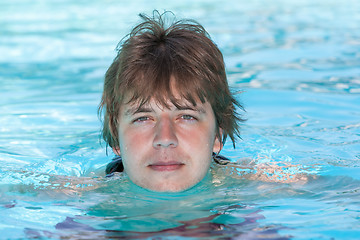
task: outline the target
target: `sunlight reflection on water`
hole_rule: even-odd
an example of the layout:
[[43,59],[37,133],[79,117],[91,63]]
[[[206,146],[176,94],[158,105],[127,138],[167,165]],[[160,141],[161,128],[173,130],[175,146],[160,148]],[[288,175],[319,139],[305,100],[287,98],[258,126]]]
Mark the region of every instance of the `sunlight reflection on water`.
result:
[[[262,0],[250,2],[236,1],[176,1],[164,3],[160,1],[131,1],[125,5],[120,1],[91,2],[85,1],[15,1],[0,3],[1,28],[0,53],[0,208],[2,219],[0,231],[6,230],[3,239],[34,238],[85,238],[134,237],[227,237],[240,237],[251,239],[261,236],[278,239],[338,238],[356,239],[359,233],[359,208],[360,82],[359,1],[274,1],[270,4]],[[194,18],[203,24],[224,54],[230,84],[234,91],[241,91],[237,98],[245,105],[247,122],[242,125],[242,138],[233,150],[229,140],[221,153],[242,165],[237,169],[227,168],[221,169],[228,174],[219,174],[210,185],[201,185],[189,192],[173,196],[164,196],[146,192],[131,185],[125,176],[102,178],[103,169],[113,156],[106,156],[105,143],[99,144],[100,122],[96,114],[101,95],[104,73],[114,57],[116,44],[137,22],[139,12],[149,13],[155,8],[172,10],[180,17]],[[289,176],[310,177],[307,182],[278,183]],[[243,178],[249,174],[251,180]]]

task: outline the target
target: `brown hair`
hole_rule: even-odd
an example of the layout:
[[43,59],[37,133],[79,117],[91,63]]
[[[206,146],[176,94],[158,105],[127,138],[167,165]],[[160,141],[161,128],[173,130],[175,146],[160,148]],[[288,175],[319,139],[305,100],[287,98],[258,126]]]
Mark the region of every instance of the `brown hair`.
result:
[[216,122],[218,127],[217,136],[221,139],[219,128],[222,129],[222,140],[224,144],[228,135],[231,139],[235,148],[235,137],[240,137],[239,126],[239,121],[243,121],[236,111],[236,107],[243,108],[231,94],[227,81],[222,53],[212,41],[209,35],[201,25],[192,20],[173,21],[168,27],[166,19],[167,12],[160,14],[155,10],[152,18],[140,13],[143,22],[135,27],[119,44],[117,49],[118,53],[105,75],[104,90],[99,109],[99,115],[105,109],[102,135],[106,143],[112,147],[118,147],[118,120],[120,108],[124,101],[125,96],[130,98],[126,103],[137,101],[142,105],[153,99],[163,106],[168,107],[168,99],[177,107],[180,99],[176,99],[171,91],[170,78],[174,76],[176,89],[181,98],[185,99],[195,106],[198,99],[203,103],[207,100],[211,105],[215,114]]

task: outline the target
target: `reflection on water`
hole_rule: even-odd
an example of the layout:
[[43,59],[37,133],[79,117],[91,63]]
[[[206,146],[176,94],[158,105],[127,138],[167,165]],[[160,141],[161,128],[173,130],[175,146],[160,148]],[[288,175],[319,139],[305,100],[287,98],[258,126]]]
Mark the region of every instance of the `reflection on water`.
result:
[[[297,239],[336,238],[356,239],[360,233],[359,219],[360,99],[360,38],[358,28],[360,24],[360,2],[352,0],[287,1],[277,0],[270,2],[262,0],[249,2],[239,1],[146,1],[138,0],[125,3],[113,0],[98,2],[61,0],[57,1],[14,1],[0,3],[0,161],[0,210],[2,220],[0,224],[3,239],[36,238],[103,239],[107,238],[198,237],[259,239],[263,238],[284,239],[293,237]],[[125,176],[103,177],[104,166],[113,158],[110,151],[107,157],[104,145],[99,144],[100,123],[96,113],[101,94],[104,74],[115,55],[114,49],[117,43],[138,20],[136,15],[140,12],[150,13],[154,9],[172,10],[180,17],[194,18],[203,24],[224,54],[229,81],[234,91],[241,91],[237,98],[245,104],[247,122],[242,125],[242,139],[233,150],[229,141],[221,153],[232,159],[235,164],[213,170],[215,177],[186,192],[171,196],[147,192],[132,185]]]

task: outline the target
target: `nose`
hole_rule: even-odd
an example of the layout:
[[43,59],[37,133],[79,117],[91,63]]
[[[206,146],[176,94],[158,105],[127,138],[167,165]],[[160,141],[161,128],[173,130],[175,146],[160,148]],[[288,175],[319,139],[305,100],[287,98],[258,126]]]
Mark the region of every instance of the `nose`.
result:
[[168,116],[165,116],[160,119],[157,123],[155,127],[155,134],[153,143],[153,147],[157,148],[164,147],[176,147],[178,144],[178,139],[177,139],[175,131],[174,126],[171,120]]

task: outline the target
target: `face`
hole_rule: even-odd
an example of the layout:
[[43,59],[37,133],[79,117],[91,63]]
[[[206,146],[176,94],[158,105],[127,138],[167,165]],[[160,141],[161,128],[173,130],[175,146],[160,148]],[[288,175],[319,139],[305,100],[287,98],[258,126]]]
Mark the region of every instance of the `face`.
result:
[[136,104],[127,104],[123,105],[120,111],[119,122],[119,138],[120,148],[114,148],[114,152],[122,156],[124,166],[124,170],[132,181],[136,184],[144,188],[155,191],[168,192],[175,192],[185,190],[193,186],[203,179],[209,170],[212,159],[212,152],[218,152],[221,148],[221,144],[216,135],[216,123],[214,113],[211,106],[208,102],[203,103],[199,102],[194,106],[184,100],[179,109],[171,103],[169,109],[158,104],[152,101],[145,105],[140,107]]

